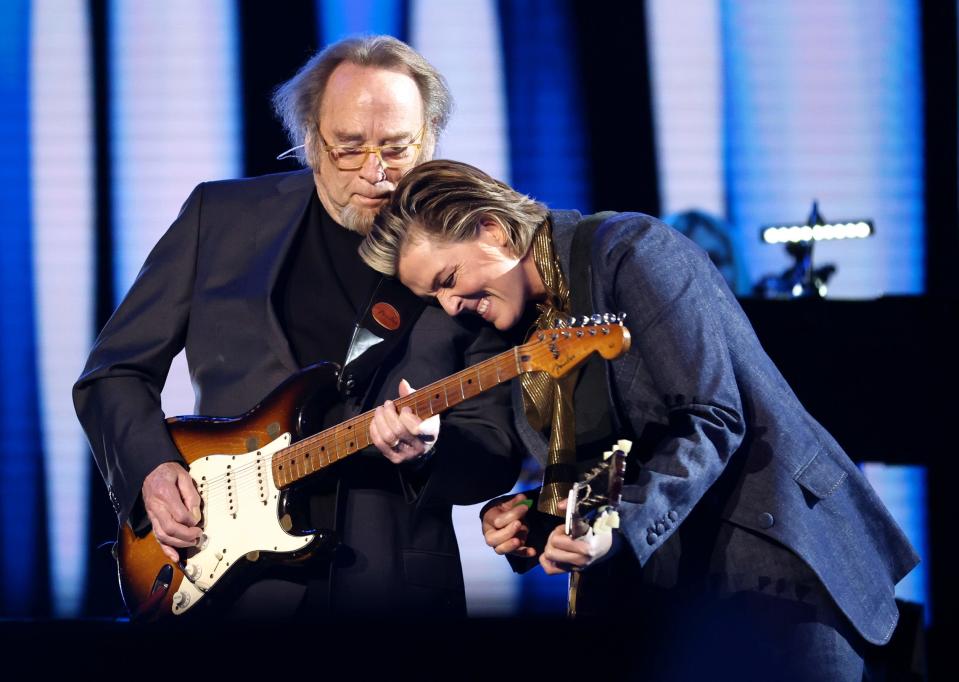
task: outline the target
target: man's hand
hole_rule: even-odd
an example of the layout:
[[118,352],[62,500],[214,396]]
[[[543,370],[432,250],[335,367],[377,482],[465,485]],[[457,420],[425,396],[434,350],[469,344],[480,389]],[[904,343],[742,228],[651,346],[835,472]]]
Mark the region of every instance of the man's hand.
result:
[[[594,535],[591,529],[588,534],[578,539],[573,539],[565,533],[565,524],[556,527],[549,536],[546,547],[539,561],[545,572],[550,575],[582,570],[598,561],[608,553],[612,545],[612,532],[602,532]],[[567,500],[561,500],[558,505],[559,511],[565,511],[567,504]]]
[[[393,401],[388,400],[376,409],[369,429],[372,442],[383,455],[393,463],[398,464],[423,457],[436,441],[439,431],[439,414],[422,421],[408,406],[397,412]],[[399,397],[405,397],[415,391],[405,379],[399,383]]]
[[518,557],[530,558],[536,555],[536,550],[525,545],[528,532],[528,528],[523,522],[523,518],[530,508],[528,504],[522,504],[528,500],[523,494],[518,494],[504,502],[489,508],[482,517],[482,525],[484,537],[487,545],[494,549],[500,555],[510,554]]
[[145,478],[142,488],[142,496],[147,514],[152,525],[153,531],[163,551],[172,561],[176,562],[180,559],[176,548],[192,547],[197,545],[202,532],[197,525],[201,518],[201,500],[194,483],[189,474],[179,463],[167,462],[158,466]]

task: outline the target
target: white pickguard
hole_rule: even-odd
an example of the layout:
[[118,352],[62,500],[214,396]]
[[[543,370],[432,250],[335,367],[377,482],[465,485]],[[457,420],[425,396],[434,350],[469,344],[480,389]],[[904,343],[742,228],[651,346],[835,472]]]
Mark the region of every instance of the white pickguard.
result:
[[302,549],[314,539],[315,535],[292,535],[285,531],[278,516],[279,492],[272,481],[271,464],[273,454],[291,445],[291,436],[287,432],[258,450],[239,455],[212,455],[194,461],[189,469],[203,500],[203,518],[201,524],[204,536],[201,546],[189,552],[184,571],[186,577],[173,599],[173,613],[180,616],[198,603],[238,560],[249,554],[262,552],[289,553]]

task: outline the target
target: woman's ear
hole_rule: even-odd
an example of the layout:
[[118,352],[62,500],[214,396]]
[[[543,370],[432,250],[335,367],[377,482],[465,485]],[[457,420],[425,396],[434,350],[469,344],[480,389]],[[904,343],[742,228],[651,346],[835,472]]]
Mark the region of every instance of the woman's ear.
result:
[[502,247],[506,246],[508,242],[506,231],[500,222],[491,216],[483,216],[479,222],[479,235],[480,239],[487,243]]

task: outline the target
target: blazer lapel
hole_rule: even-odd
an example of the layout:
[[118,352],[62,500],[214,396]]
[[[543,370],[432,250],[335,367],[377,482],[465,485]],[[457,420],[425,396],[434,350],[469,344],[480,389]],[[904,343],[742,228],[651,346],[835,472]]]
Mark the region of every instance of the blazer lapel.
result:
[[276,184],[276,193],[262,200],[253,219],[256,225],[254,233],[255,270],[257,274],[256,291],[251,292],[251,303],[256,308],[255,314],[265,316],[265,329],[270,345],[283,365],[293,374],[300,369],[275,311],[272,300],[273,291],[295,236],[306,216],[315,188],[312,172],[307,170],[284,175]]

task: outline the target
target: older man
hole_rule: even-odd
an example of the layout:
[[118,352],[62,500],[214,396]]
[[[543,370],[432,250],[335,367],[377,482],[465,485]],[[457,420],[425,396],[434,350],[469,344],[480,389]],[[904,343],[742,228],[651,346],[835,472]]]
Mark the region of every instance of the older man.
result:
[[298,369],[325,360],[346,366],[339,380],[343,401],[316,426],[326,426],[380,404],[369,430],[373,448],[334,466],[333,474],[311,488],[302,514],[316,529],[336,526],[337,549],[297,569],[273,569],[226,604],[235,618],[277,618],[368,613],[465,613],[463,582],[449,505],[474,503],[509,489],[518,470],[509,422],[508,394],[495,389],[447,413],[433,450],[418,417],[386,400],[446,376],[502,349],[500,337],[478,324],[454,320],[392,285],[362,263],[355,251],[400,176],[429,157],[450,113],[450,97],[442,77],[415,51],[394,38],[380,36],[342,41],[319,53],[275,93],[274,103],[307,170],[248,179],[200,184],[150,255],[135,283],[100,335],[74,391],[75,404],[120,521],[141,530],[149,524],[168,559],[203,541],[201,498],[166,427],[158,398],[173,357],[185,346],[200,414],[226,416],[244,413]]

